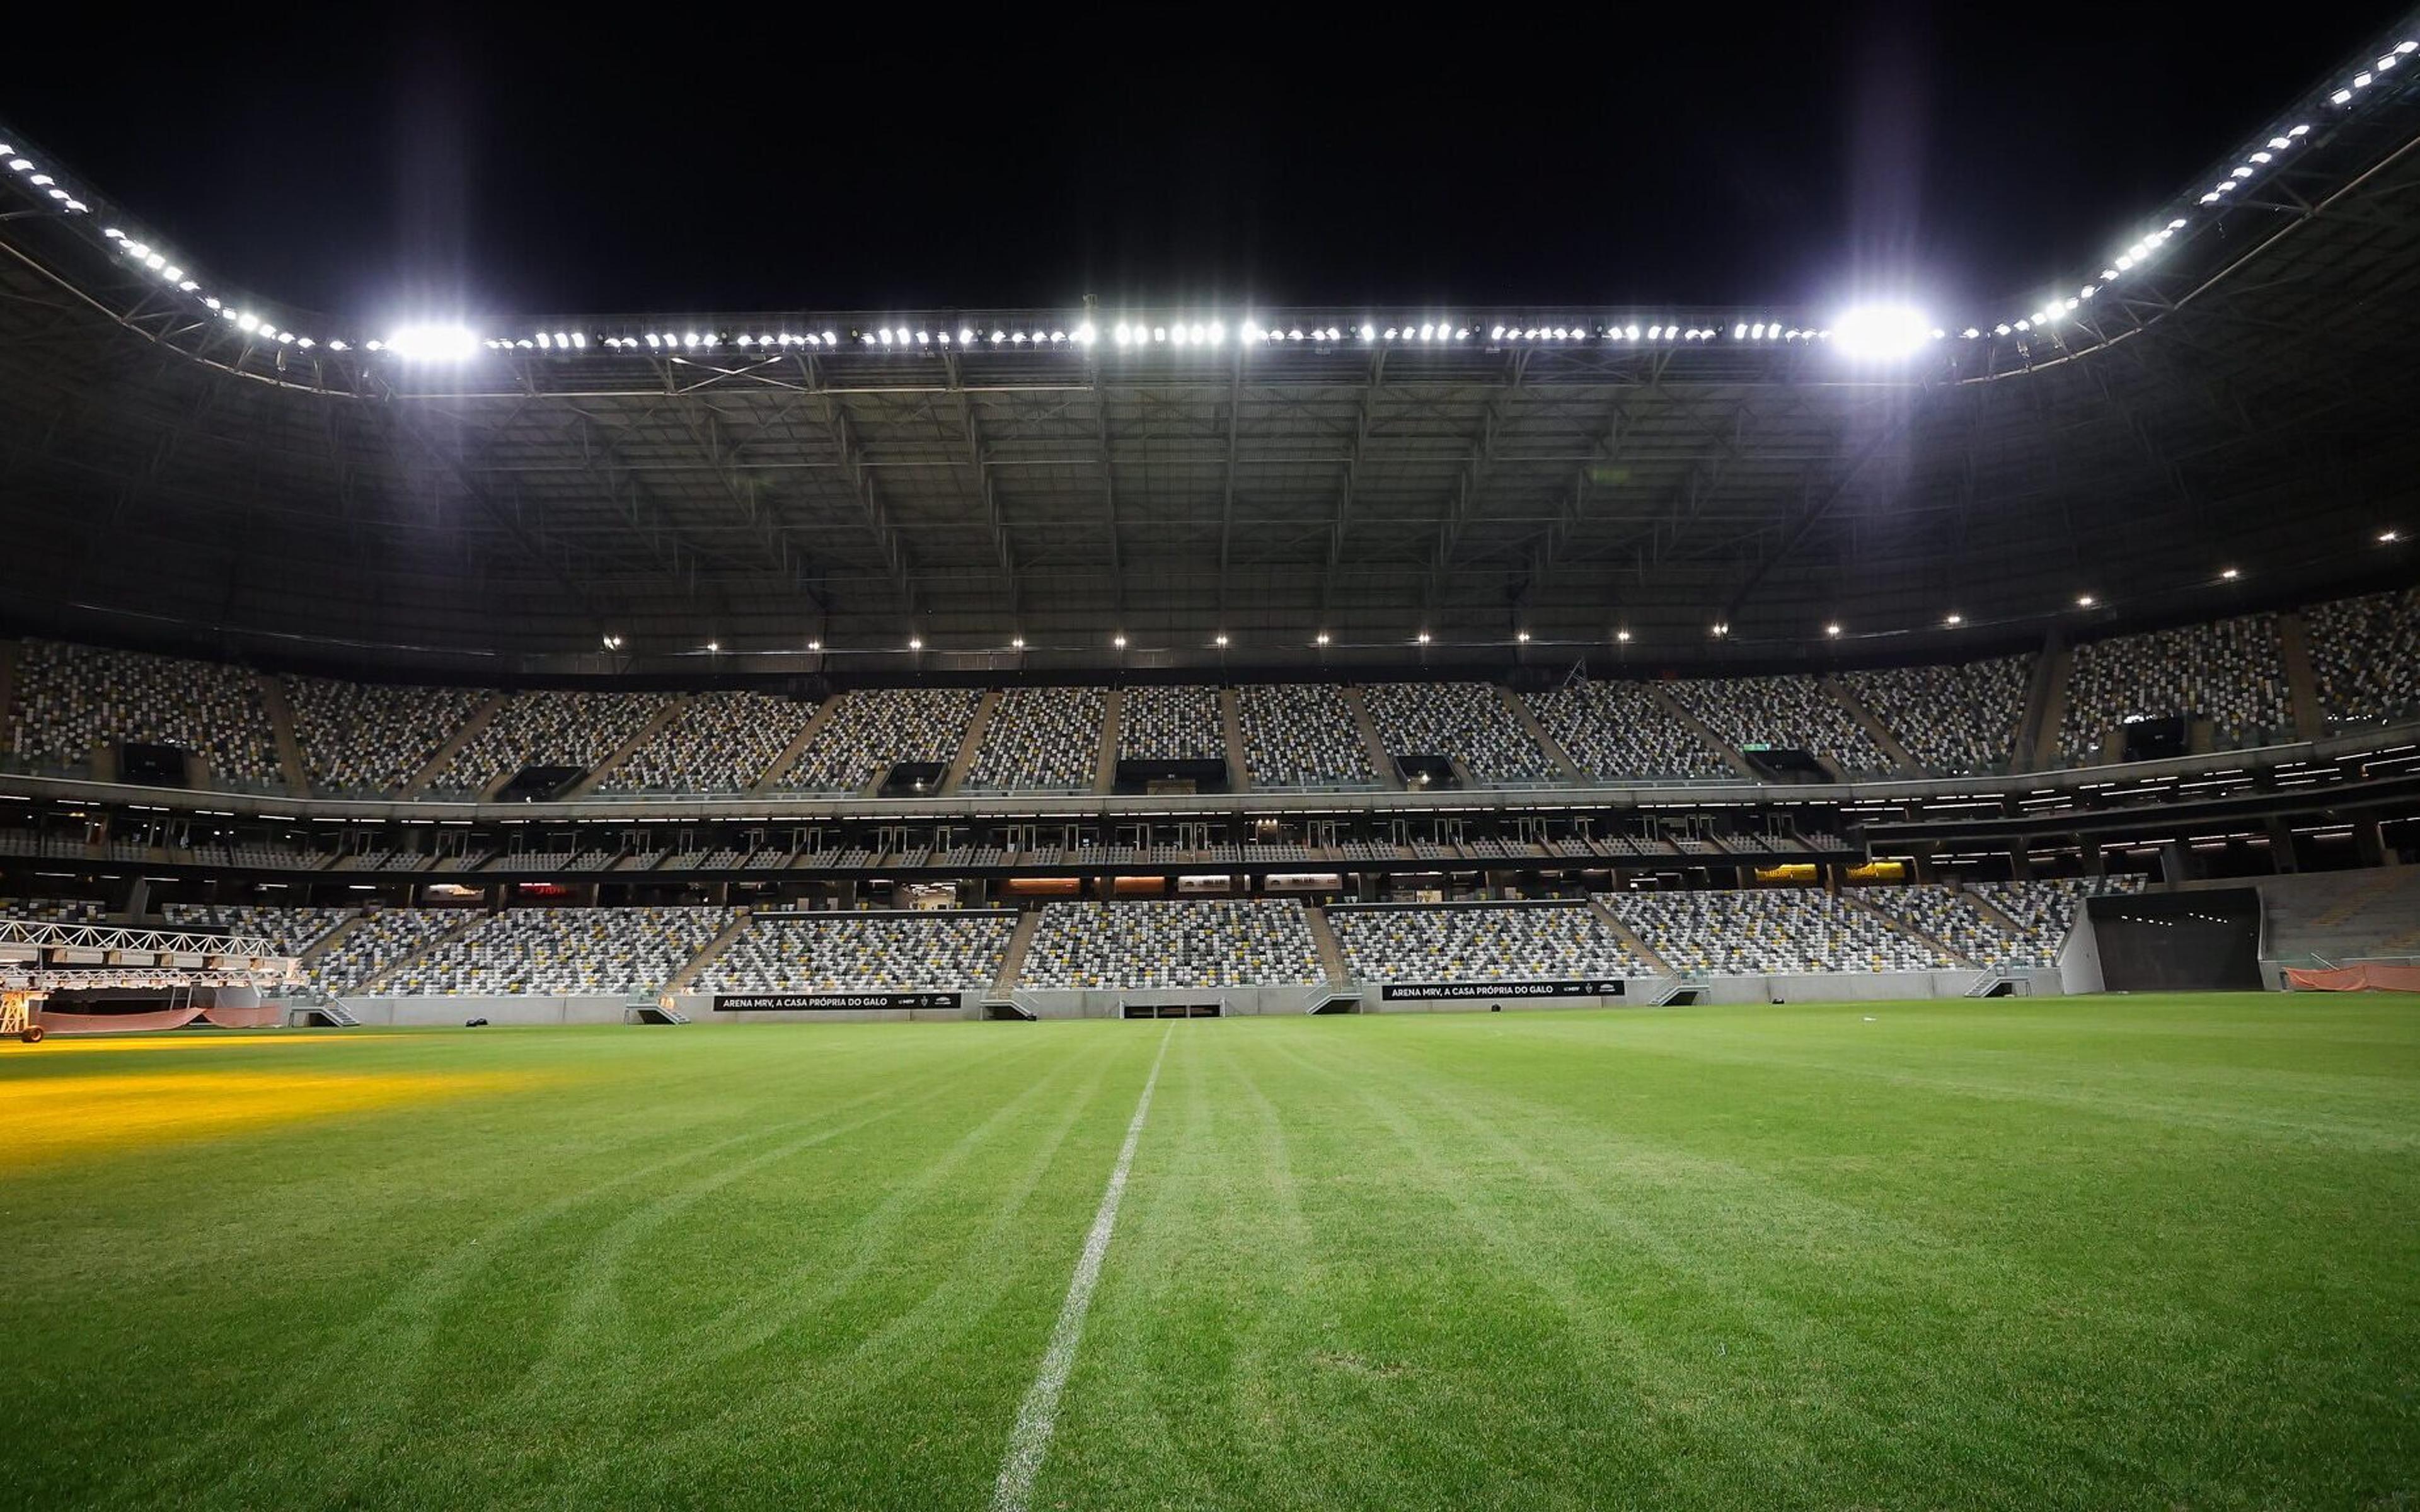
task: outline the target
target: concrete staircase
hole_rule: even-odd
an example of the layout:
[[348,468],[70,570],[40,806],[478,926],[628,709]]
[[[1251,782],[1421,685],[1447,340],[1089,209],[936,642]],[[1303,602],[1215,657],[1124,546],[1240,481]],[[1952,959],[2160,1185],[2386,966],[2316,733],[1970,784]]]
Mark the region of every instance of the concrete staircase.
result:
[[1096,793],[1109,793],[1114,786],[1123,719],[1123,689],[1111,688],[1107,691],[1104,701],[1103,728],[1093,789]]
[[1834,895],[1847,904],[1862,911],[1897,933],[1914,940],[1962,968],[1975,968],[1978,964],[1972,958],[1949,946],[1931,933],[1873,906],[1857,895],[1857,888],[1842,887]]
[[1820,678],[1821,686],[1851,717],[1893,764],[1899,775],[1911,777],[1923,776],[1920,766],[1882,719],[1857,698],[1846,685],[1834,676]]
[[282,774],[290,793],[305,796],[311,793],[305,763],[296,735],[290,708],[281,678],[263,671],[256,674],[262,706],[271,723]]
[[1600,896],[1591,893],[1589,899],[1589,905],[1627,950],[1661,974],[1673,975],[1673,968],[1621,918]]
[[1349,983],[1350,975],[1341,946],[1324,909],[1317,906],[1309,906],[1305,911],[1311,933],[1329,983],[1341,986]]
[[840,700],[840,694],[827,697],[798,734],[772,762],[765,772],[750,788],[751,795],[761,795],[773,790],[781,779],[788,776],[829,722]]
[[671,702],[577,782],[563,796],[567,800],[587,796],[636,752],[683,716],[694,701],[691,695],[681,695]]
[[1016,986],[1025,959],[1041,921],[1041,909],[1030,908],[1021,912],[1002,959],[1001,965],[991,991],[997,995],[1008,995]]
[[1714,733],[1662,687],[1651,683],[1641,685],[1668,716],[1691,733],[1705,748],[1720,756],[1735,774],[1751,780],[1758,780],[1758,775],[1743,754]]
[[2307,624],[2300,613],[2289,611],[2277,615],[2279,648],[2291,699],[2294,731],[2297,739],[2308,741],[2319,739],[2325,733],[2325,717],[2311,662]]
[[1359,687],[1345,687],[1342,695],[1357,729],[1364,741],[1373,768],[1385,787],[1399,791],[1404,788],[1402,776],[1369,710]]
[[1957,895],[1989,924],[2014,938],[2023,939],[2024,932],[2015,919],[1980,894],[1962,887]]
[[1228,761],[1230,790],[1239,792],[1249,790],[1249,779],[1240,719],[1239,694],[1233,687],[1222,687],[1218,691],[1223,739]]
[[426,791],[459,751],[498,716],[509,695],[496,691],[473,710],[462,725],[401,789],[401,796],[414,796]]
[[958,750],[946,773],[939,791],[945,795],[956,793],[975,762],[989,724],[996,714],[1004,695],[1001,689],[988,689],[983,696],[970,720]]
[[2047,645],[2038,661],[2017,753],[2021,770],[2046,771],[2054,769],[2058,762],[2060,739],[2069,702],[2069,686],[2073,661],[2072,649],[2063,644]]
[[1525,701],[1509,688],[1498,687],[1496,690],[1515,720],[1556,766],[1563,779],[1575,785],[1584,785],[1588,779],[1576,763],[1545,731]]
[[668,995],[685,992],[701,973],[750,927],[752,920],[752,909],[740,908],[732,921],[669,979],[663,990]]
[[366,979],[354,992],[359,996],[376,995],[404,971],[425,960],[437,950],[460,937],[490,917],[483,911],[465,908],[463,919],[424,944],[420,948],[398,959],[384,970]]

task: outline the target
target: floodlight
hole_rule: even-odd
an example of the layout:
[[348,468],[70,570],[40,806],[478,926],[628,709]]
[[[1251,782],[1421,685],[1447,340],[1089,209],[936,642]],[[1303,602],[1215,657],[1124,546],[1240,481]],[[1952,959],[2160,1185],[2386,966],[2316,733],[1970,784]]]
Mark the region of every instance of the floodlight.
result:
[[1315,643],[1322,646],[1329,645],[1331,639],[1329,632],[1323,630],[1315,634]]
[[455,362],[465,361],[475,355],[480,344],[478,337],[461,325],[428,324],[404,327],[390,334],[385,341],[385,347],[409,361]]
[[1854,360],[1896,361],[1911,356],[1930,340],[1933,322],[1920,311],[1907,305],[1879,304],[1853,307],[1834,321],[1834,347]]
[[1614,638],[1618,642],[1628,643],[1632,638],[1632,634],[1627,628],[1617,630]]

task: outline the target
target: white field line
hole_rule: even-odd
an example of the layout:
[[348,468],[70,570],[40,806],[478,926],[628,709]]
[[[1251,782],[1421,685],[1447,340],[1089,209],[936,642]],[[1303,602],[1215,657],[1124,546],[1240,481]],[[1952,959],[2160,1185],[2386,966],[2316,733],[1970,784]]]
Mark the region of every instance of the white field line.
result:
[[1027,1512],[1034,1480],[1046,1456],[1054,1429],[1059,1403],[1078,1346],[1089,1307],[1109,1246],[1126,1181],[1168,1044],[1173,1034],[1173,1024],[1163,1036],[1076,1268],[1039,1371],[1019,1409],[990,1504],[995,1512]]

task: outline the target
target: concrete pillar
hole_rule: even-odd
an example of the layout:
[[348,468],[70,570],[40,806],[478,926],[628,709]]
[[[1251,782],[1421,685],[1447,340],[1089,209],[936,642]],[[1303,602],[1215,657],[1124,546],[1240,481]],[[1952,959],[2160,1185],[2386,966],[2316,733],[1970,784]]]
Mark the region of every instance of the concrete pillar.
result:
[[2172,886],[2192,879],[2192,858],[2187,847],[2180,841],[2171,840],[2162,843],[2160,850],[2162,880]]
[[2273,870],[2281,874],[2291,874],[2299,871],[2290,820],[2281,815],[2272,817],[2266,822]]
[[2395,865],[2398,857],[2384,845],[2381,821],[2373,815],[2356,819],[2352,825],[2352,839],[2357,860],[2363,866]]
[[139,919],[149,912],[148,880],[138,874],[131,882],[124,912],[131,922]]
[[2095,877],[2105,875],[2105,863],[2098,840],[2090,837],[2080,837],[2079,841],[2082,856],[2083,871],[2086,875]]
[[2033,879],[2028,847],[2025,841],[2020,841],[2012,844],[2009,856],[2009,865],[2011,879],[2024,882]]

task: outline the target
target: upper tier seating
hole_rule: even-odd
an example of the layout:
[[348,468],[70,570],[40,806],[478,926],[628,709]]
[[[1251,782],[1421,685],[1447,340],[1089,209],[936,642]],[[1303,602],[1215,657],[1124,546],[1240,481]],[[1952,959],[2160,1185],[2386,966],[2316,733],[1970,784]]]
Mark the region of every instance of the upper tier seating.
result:
[[1678,971],[1732,975],[1900,971],[1954,967],[1955,962],[1869,912],[1812,887],[1716,891],[1632,892],[1608,894],[1606,902],[1642,942]]
[[357,683],[319,678],[287,677],[283,686],[312,789],[321,795],[389,795],[399,791],[425,767],[490,694],[481,689]]
[[1676,680],[1665,686],[1674,700],[1736,750],[1757,744],[1806,750],[1831,757],[1850,775],[1886,772],[1892,764],[1862,725],[1817,679],[1806,676],[1781,675],[1733,678]]
[[2289,700],[2273,616],[2266,613],[2078,644],[2074,651],[2060,745],[2062,761],[2073,766],[2099,763],[2107,733],[2132,718],[2210,717],[2218,749],[2256,746],[2290,731]]
[[1849,689],[1898,739],[1921,768],[1941,776],[1965,776],[2009,769],[2024,713],[2031,659],[2016,656],[1956,664],[1848,671],[1842,678]]
[[1016,985],[1038,989],[1201,987],[1316,983],[1325,978],[1302,904],[1286,899],[1053,903],[1046,905]]
[[1732,775],[1732,767],[1638,683],[1574,679],[1547,693],[1530,696],[1529,702],[1545,733],[1592,779],[1611,782],[1657,778],[1722,779]]
[[1368,981],[1465,982],[1561,980],[1647,976],[1652,968],[1629,951],[1595,910],[1583,903],[1561,904],[1355,908],[1330,907],[1326,916],[1353,978]]
[[121,743],[169,745],[202,755],[216,780],[255,788],[279,787],[285,781],[256,675],[237,666],[28,640],[23,644],[8,717],[8,751],[30,766],[83,771],[97,748]]
[[766,776],[769,767],[815,715],[816,703],[749,691],[720,691],[703,694],[636,749],[597,787],[599,794],[735,794],[746,792]]
[[1017,920],[1013,913],[928,911],[913,913],[830,913],[757,916],[697,978],[692,990],[708,993],[801,992],[900,992],[987,989],[996,981]]
[[904,763],[932,764],[946,767],[954,762],[981,696],[976,689],[949,687],[897,687],[853,691],[844,695],[794,769],[775,785],[784,792],[862,792],[890,767]]
[[1123,695],[1119,740],[1120,759],[1158,762],[1193,762],[1224,761],[1226,748],[1218,688],[1199,686],[1154,686],[1129,687]]
[[591,771],[639,733],[669,702],[669,695],[658,693],[612,693],[557,690],[520,692],[507,700],[485,727],[450,758],[432,784],[435,791],[453,794],[478,793],[529,766],[561,766]]
[[998,791],[1090,791],[1098,773],[1106,704],[1106,689],[1094,687],[1028,687],[1006,689],[987,723],[964,785],[970,788]]
[[2339,731],[2396,724],[2420,719],[2420,587],[2395,594],[2382,594],[2317,605],[2304,614],[2311,664],[2323,717],[2330,729]]
[[719,907],[579,908],[533,906],[491,916],[402,971],[385,990],[397,995],[604,995],[658,991],[731,922],[732,910]]
[[1238,690],[1238,715],[1249,781],[1258,787],[1301,787],[1376,784],[1379,779],[1342,688],[1325,684],[1254,684]]
[[1429,755],[1459,759],[1476,780],[1481,783],[1549,782],[1559,770],[1511,712],[1500,690],[1488,683],[1373,684],[1363,690],[1364,702],[1391,756]]

